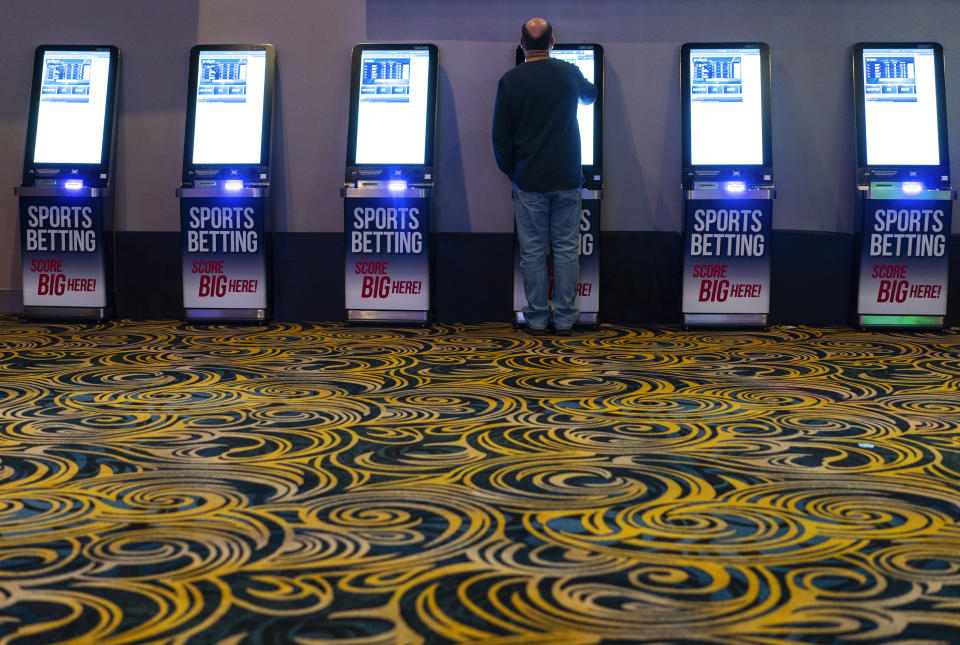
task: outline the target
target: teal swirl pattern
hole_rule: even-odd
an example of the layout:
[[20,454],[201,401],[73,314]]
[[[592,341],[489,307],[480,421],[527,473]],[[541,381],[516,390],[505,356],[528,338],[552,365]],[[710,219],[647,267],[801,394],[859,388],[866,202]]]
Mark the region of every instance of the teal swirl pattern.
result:
[[530,337],[501,324],[388,329],[325,324],[195,326],[173,323],[38,324],[0,320],[0,645],[43,643],[496,643],[709,643],[722,645],[810,643],[960,643],[960,333],[866,333],[845,329],[775,328],[768,332],[726,332],[608,326],[570,337]]

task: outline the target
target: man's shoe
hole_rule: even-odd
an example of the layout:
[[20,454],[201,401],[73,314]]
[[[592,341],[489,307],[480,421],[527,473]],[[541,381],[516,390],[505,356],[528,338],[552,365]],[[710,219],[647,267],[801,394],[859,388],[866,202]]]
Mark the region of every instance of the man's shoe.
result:
[[523,331],[528,334],[534,336],[545,336],[548,332],[547,328],[542,328],[532,327],[527,325],[523,327]]
[[572,327],[564,327],[562,328],[556,328],[554,333],[558,336],[572,336]]

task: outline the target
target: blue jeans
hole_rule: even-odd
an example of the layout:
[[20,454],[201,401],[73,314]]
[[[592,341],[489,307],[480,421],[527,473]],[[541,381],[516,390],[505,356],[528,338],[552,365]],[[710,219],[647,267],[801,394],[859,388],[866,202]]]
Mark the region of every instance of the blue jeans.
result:
[[520,266],[527,303],[523,313],[528,325],[534,328],[546,328],[551,318],[548,300],[547,244],[551,244],[554,266],[553,323],[556,328],[571,328],[579,314],[575,306],[576,292],[579,276],[579,226],[581,215],[581,191],[578,189],[540,193],[522,191],[514,185],[513,194],[516,226],[520,252]]

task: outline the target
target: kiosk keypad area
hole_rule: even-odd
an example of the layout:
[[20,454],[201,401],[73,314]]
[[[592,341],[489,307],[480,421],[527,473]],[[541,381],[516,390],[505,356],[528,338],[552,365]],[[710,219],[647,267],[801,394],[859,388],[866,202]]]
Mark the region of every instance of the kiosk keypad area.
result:
[[[580,242],[579,248],[580,274],[577,289],[576,305],[580,313],[576,325],[581,326],[595,326],[599,324],[600,280],[600,221],[603,184],[602,162],[603,154],[603,47],[595,43],[561,43],[554,46],[550,53],[551,57],[566,61],[577,66],[587,80],[598,87],[598,98],[593,104],[578,106],[578,122],[581,144],[581,154],[584,183],[581,197]],[[519,249],[515,242],[514,257],[514,279],[513,298],[514,324],[518,326],[525,323],[523,308],[527,305],[520,268]],[[517,66],[525,61],[522,48],[516,47],[515,59]],[[548,293],[552,294],[553,284],[552,260],[548,257],[548,273],[550,277],[550,284]]]
[[269,211],[270,153],[276,51],[272,45],[197,45],[191,50],[187,116],[182,183],[176,194],[180,197],[183,301],[186,320],[216,320],[257,321],[269,318],[267,216]]
[[853,47],[854,84],[857,116],[859,214],[856,227],[860,240],[856,323],[861,327],[944,327],[946,314],[952,203],[956,196],[950,185],[942,47],[935,43],[860,43]]
[[393,45],[360,44],[353,49],[347,158],[344,187],[345,275],[345,317],[348,322],[426,323],[431,317],[431,277],[430,220],[433,170],[438,50],[433,44]]
[[772,207],[775,194],[771,161],[770,120],[770,63],[768,47],[762,43],[701,43],[684,45],[681,50],[683,131],[684,247],[682,313],[684,326],[767,326],[769,322],[770,284],[770,239],[772,231]]
[[24,313],[25,317],[100,320],[113,314],[114,237],[113,161],[119,50],[112,46],[45,46],[36,49],[22,184],[14,190],[19,197]]

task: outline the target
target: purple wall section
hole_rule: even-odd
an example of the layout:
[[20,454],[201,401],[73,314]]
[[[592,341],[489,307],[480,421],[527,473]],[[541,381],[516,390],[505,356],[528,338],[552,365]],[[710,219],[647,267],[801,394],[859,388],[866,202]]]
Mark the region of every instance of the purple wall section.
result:
[[[854,164],[849,46],[860,40],[936,40],[943,44],[947,60],[949,120],[955,134],[960,126],[960,3],[955,0],[807,0],[798,3],[761,0],[591,0],[526,0],[288,0],[272,3],[250,0],[165,0],[158,2],[119,0],[8,0],[0,26],[0,60],[3,68],[0,102],[0,184],[0,230],[0,293],[21,288],[15,200],[8,190],[19,182],[26,125],[33,48],[45,42],[118,44],[123,54],[117,164],[118,229],[122,232],[170,232],[178,230],[177,203],[172,191],[178,183],[181,163],[188,50],[198,42],[271,42],[278,47],[279,78],[275,129],[274,229],[284,234],[340,232],[342,228],[341,186],[345,153],[350,49],[355,43],[369,41],[429,41],[439,45],[441,63],[434,229],[440,234],[507,233],[512,230],[508,182],[495,168],[489,144],[490,115],[498,76],[510,66],[521,22],[535,14],[549,17],[563,41],[599,41],[606,49],[605,193],[602,228],[609,232],[679,232],[681,226],[679,87],[679,47],[685,41],[762,40],[770,44],[773,61],[773,136],[778,195],[773,214],[775,229],[830,233],[852,233]],[[953,158],[960,155],[954,134]]]

